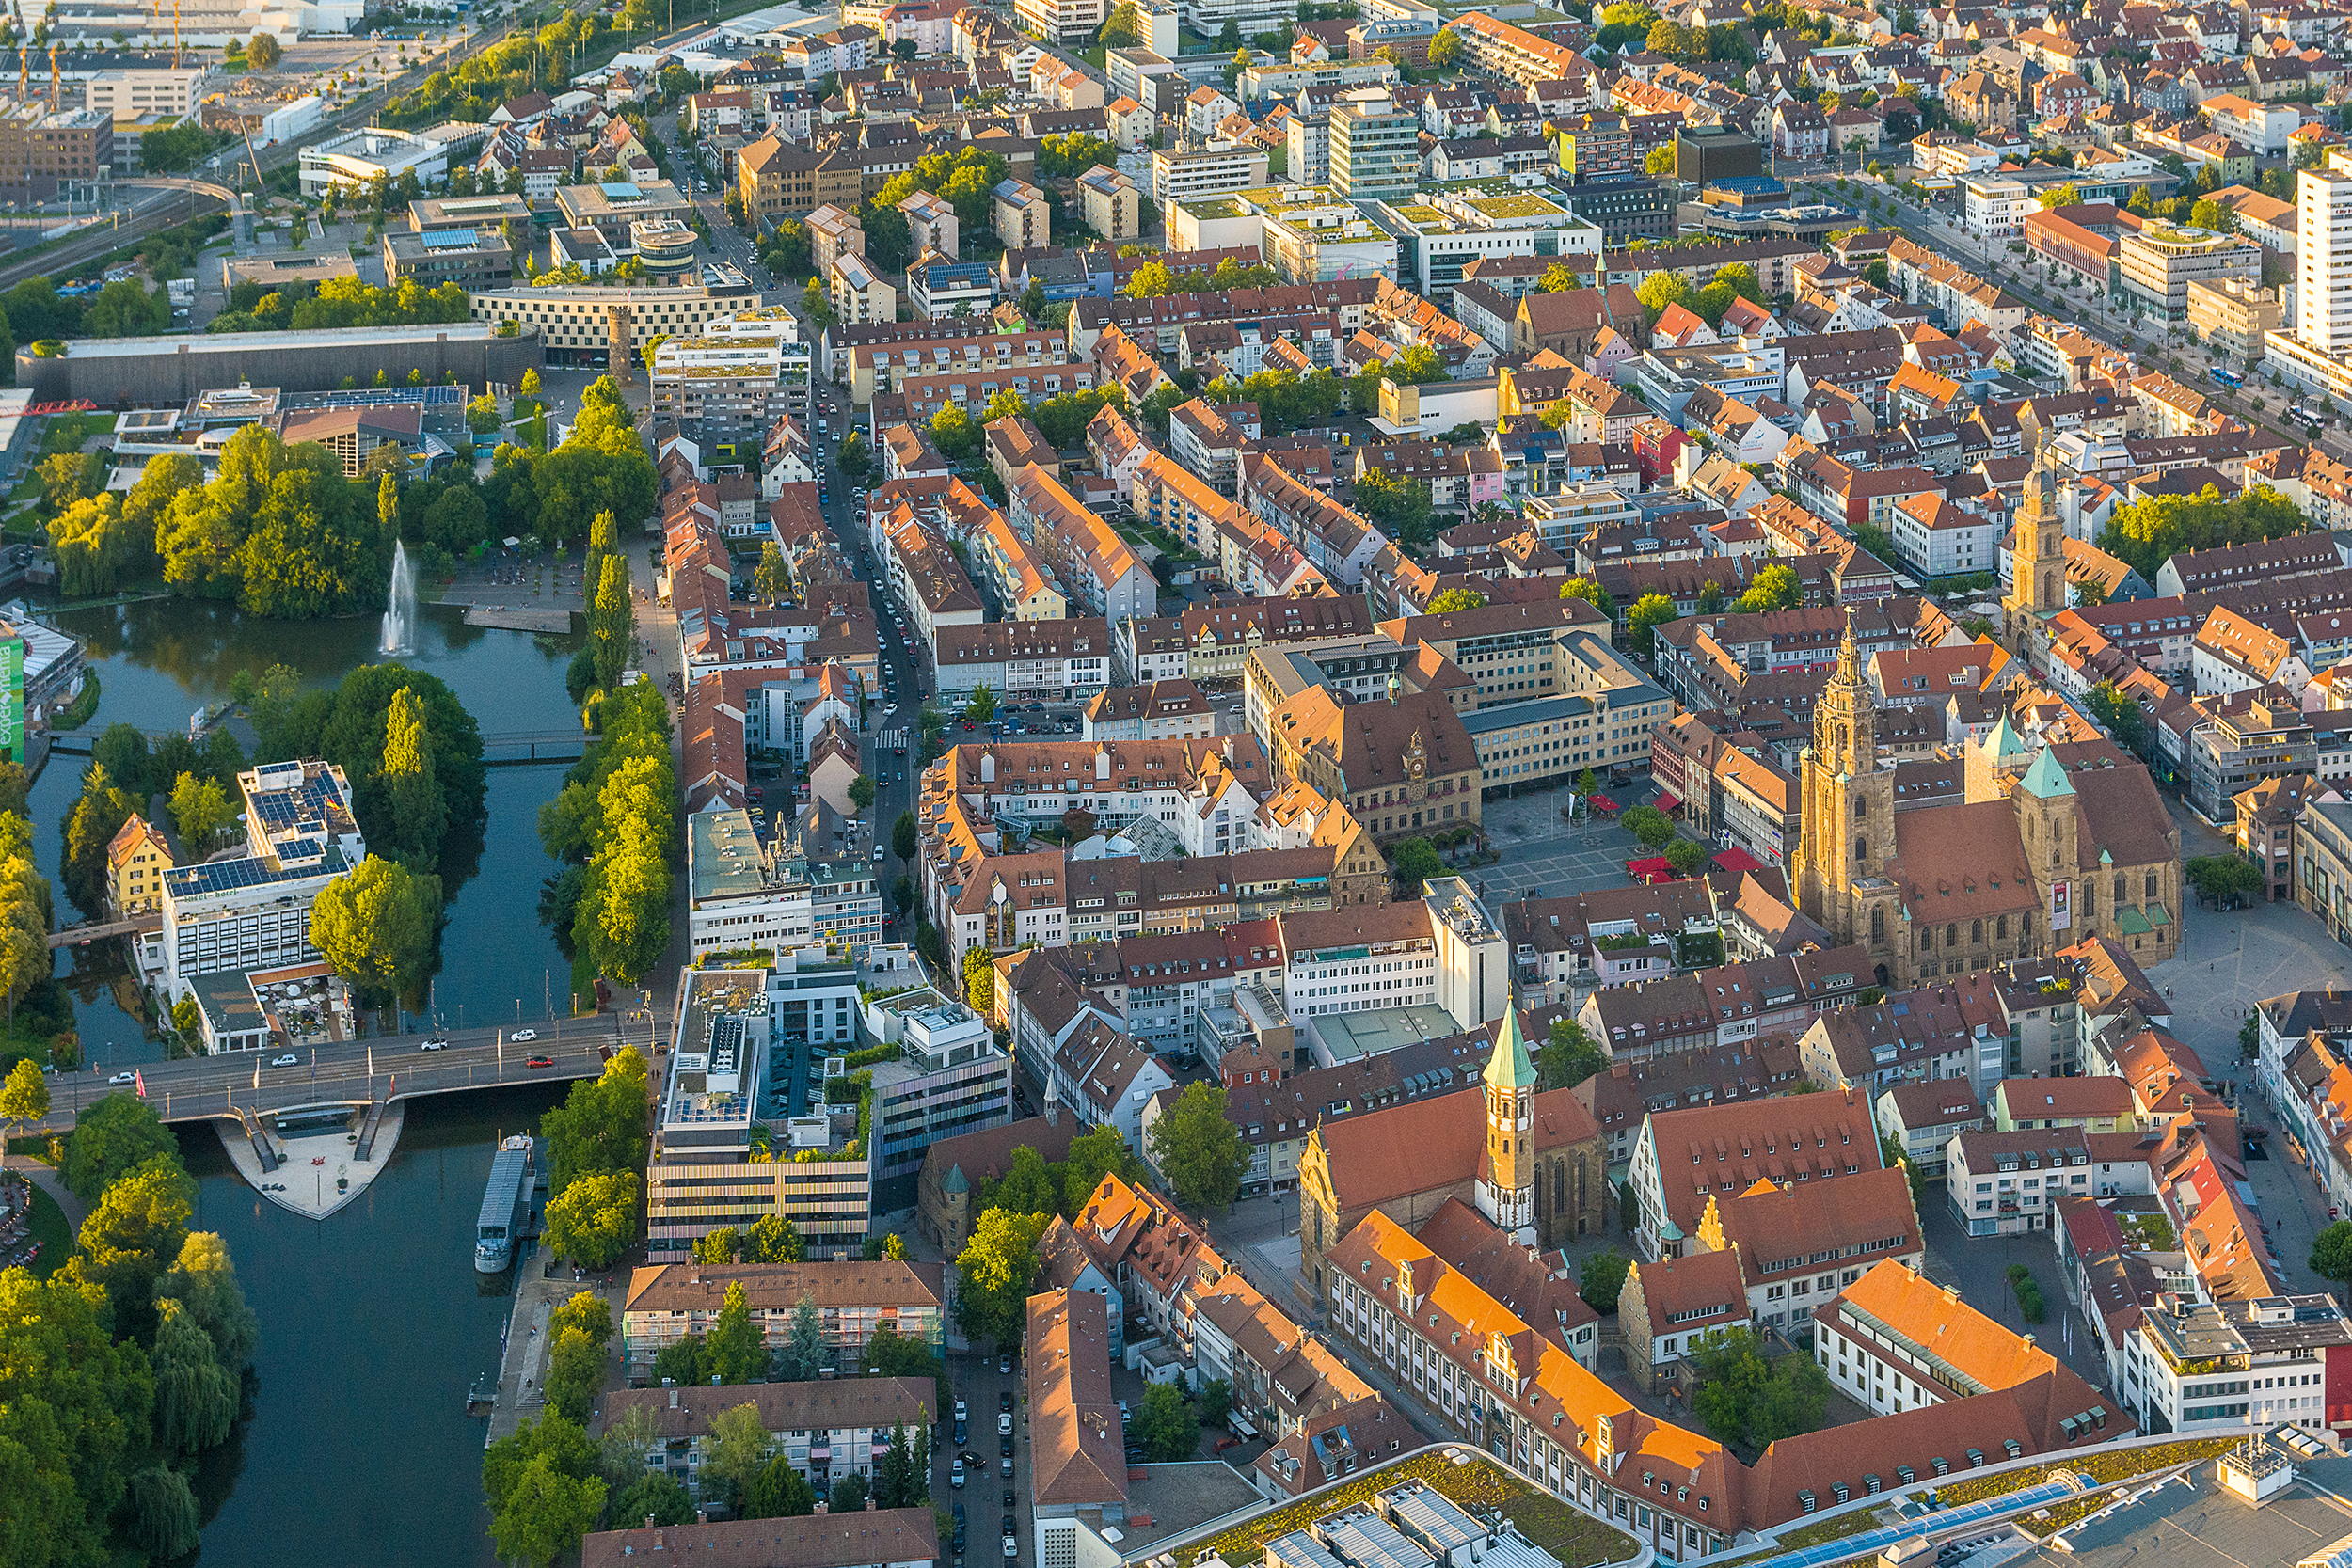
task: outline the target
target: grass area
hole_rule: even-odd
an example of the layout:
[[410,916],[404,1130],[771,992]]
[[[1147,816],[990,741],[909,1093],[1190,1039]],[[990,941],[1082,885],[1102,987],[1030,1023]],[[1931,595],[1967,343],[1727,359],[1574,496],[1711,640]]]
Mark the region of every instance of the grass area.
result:
[[[1343,1508],[1366,1502],[1380,1492],[1413,1480],[1422,1480],[1472,1513],[1498,1509],[1532,1544],[1565,1563],[1616,1562],[1631,1559],[1640,1549],[1633,1539],[1518,1479],[1487,1456],[1466,1449],[1431,1450],[1365,1473],[1350,1482],[1293,1504],[1269,1511],[1178,1554],[1179,1568],[1186,1568],[1213,1555],[1236,1568],[1263,1560],[1265,1543]],[[1455,1450],[1470,1457],[1457,1465],[1448,1455]]]
[[36,1277],[46,1278],[63,1265],[72,1250],[74,1239],[62,1210],[54,1198],[35,1185],[33,1189],[29,1222],[30,1235],[42,1245],[40,1255],[29,1267]]
[[40,453],[44,456],[79,451],[86,440],[94,436],[110,434],[114,426],[114,415],[97,412],[80,414],[62,414],[50,417],[42,434]]
[[95,714],[101,699],[101,680],[94,668],[85,672],[82,688],[72,702],[53,719],[53,733],[81,728],[88,723]]
[[2216,1457],[2236,1445],[2237,1437],[2189,1440],[2094,1454],[2077,1461],[2053,1456],[2051,1465],[2022,1465],[2000,1474],[1941,1483],[1935,1487],[1938,1507],[1951,1507],[1990,1498],[2042,1481],[2051,1468],[2063,1467],[2103,1483],[2124,1480],[2195,1460]]
[[1864,1509],[1784,1533],[1776,1544],[1775,1553],[1816,1545],[1855,1535],[1878,1527],[1883,1523],[1876,1510]]

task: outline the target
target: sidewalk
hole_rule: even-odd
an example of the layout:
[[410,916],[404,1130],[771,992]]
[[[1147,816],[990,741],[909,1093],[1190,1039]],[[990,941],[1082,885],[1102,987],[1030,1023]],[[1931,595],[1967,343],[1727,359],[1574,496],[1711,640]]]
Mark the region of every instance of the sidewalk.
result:
[[77,1235],[89,1212],[88,1206],[63,1185],[56,1171],[46,1164],[27,1155],[8,1154],[0,1157],[0,1166],[24,1175],[37,1187],[57,1203],[71,1227]]

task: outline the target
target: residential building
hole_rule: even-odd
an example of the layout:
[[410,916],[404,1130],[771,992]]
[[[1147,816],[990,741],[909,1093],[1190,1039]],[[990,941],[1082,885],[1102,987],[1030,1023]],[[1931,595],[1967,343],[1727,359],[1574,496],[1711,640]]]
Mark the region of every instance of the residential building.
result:
[[1330,162],[1332,189],[1347,200],[1379,200],[1405,197],[1412,192],[1420,181],[1419,123],[1417,113],[1401,107],[1384,89],[1366,89],[1343,95],[1331,110]]
[[2088,1132],[2074,1128],[2036,1131],[1961,1132],[1947,1145],[1946,1192],[1956,1223],[1971,1236],[2021,1234],[2051,1228],[2061,1198],[2151,1195],[2156,1186],[2139,1132]]
[[2137,1331],[2127,1338],[2119,1396],[2147,1430],[2191,1435],[2236,1433],[2285,1424],[2322,1433],[2341,1432],[2344,1418],[2332,1391],[2352,1369],[2352,1324],[2331,1295],[2278,1293],[2249,1300],[2208,1302],[2169,1294],[2140,1313]]
[[868,1511],[826,1527],[804,1528],[794,1535],[788,1547],[781,1540],[747,1554],[742,1548],[743,1526],[740,1521],[615,1529],[589,1534],[580,1543],[581,1568],[634,1568],[648,1556],[675,1552],[682,1560],[713,1564],[736,1558],[747,1566],[754,1560],[771,1568],[936,1568],[943,1552],[935,1511],[928,1505],[916,1508]]
[[169,837],[135,812],[107,846],[107,909],[116,918],[126,918],[151,912],[161,907],[165,876],[172,869],[177,856]]
[[619,1312],[624,1363],[632,1381],[652,1381],[654,1358],[661,1349],[688,1335],[707,1336],[718,1318],[729,1285],[741,1284],[752,1318],[771,1352],[787,1347],[795,1309],[805,1296],[816,1307],[832,1364],[825,1370],[849,1373],[861,1365],[866,1344],[883,1324],[939,1352],[944,1350],[946,1293],[943,1264],[884,1261],[711,1265],[686,1262],[657,1264],[633,1270]]
[[992,227],[1008,250],[1041,248],[1051,244],[1050,214],[1042,190],[1019,179],[1007,179],[994,187],[991,195]]
[[675,1480],[697,1500],[720,1501],[724,1490],[704,1493],[703,1474],[715,1436],[715,1420],[722,1411],[751,1405],[771,1437],[771,1457],[784,1459],[821,1497],[836,1479],[854,1474],[874,1481],[880,1455],[886,1451],[896,1430],[910,1433],[935,1426],[940,1417],[936,1382],[930,1378],[849,1376],[818,1381],[759,1383],[723,1391],[695,1386],[608,1389],[601,1398],[609,1418],[617,1420],[633,1410],[650,1414],[652,1436],[644,1453],[646,1473]]
[[1107,1309],[1104,1298],[1089,1291],[1057,1289],[1028,1298],[1024,1360],[1029,1434],[1029,1483],[1033,1560],[1041,1564],[1071,1564],[1078,1560],[1080,1531],[1097,1521],[1113,1527],[1125,1522],[1129,1493],[1121,1418],[1113,1392],[1109,1364]]

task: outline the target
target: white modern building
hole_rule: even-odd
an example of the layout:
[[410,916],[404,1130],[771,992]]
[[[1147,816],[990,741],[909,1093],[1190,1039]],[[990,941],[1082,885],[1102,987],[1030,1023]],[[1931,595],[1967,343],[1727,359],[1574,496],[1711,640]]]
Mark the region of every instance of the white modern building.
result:
[[2352,160],[2332,153],[2322,168],[2299,170],[2296,176],[2297,239],[2294,328],[2267,334],[2264,370],[2304,390],[2352,404]]
[[2143,1430],[2194,1435],[2237,1433],[2286,1424],[2320,1432],[2335,1430],[2328,1392],[2352,1361],[2352,1327],[2332,1297],[2323,1294],[2266,1297],[2216,1304],[2169,1294],[2143,1311],[2138,1325],[2125,1339],[2121,1402],[2135,1412]]
[[162,930],[165,987],[174,1000],[190,993],[195,976],[225,971],[279,968],[321,960],[310,935],[312,904],[332,880],[364,862],[368,850],[352,813],[350,786],[340,767],[313,759],[261,766],[238,776],[246,805],[246,842],[244,854],[204,862],[165,873]]

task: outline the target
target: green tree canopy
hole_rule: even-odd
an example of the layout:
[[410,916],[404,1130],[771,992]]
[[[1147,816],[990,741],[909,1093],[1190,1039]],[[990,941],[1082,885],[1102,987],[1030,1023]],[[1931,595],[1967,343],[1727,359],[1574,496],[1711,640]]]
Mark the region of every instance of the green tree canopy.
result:
[[1200,1427],[1188,1405],[1171,1383],[1156,1382],[1149,1383],[1130,1419],[1128,1439],[1144,1447],[1149,1458],[1161,1462],[1179,1462],[1192,1457],[1200,1446]]
[[78,1115],[59,1174],[66,1187],[87,1203],[95,1203],[104,1189],[133,1170],[158,1157],[178,1158],[178,1144],[154,1109],[131,1092],[115,1092],[85,1107]]
[[1612,1245],[1586,1256],[1579,1269],[1579,1295],[1595,1310],[1605,1314],[1614,1311],[1630,1265],[1626,1255]]
[[1017,1345],[1024,1332],[1026,1296],[1037,1264],[1036,1244],[1051,1217],[1048,1213],[1018,1214],[993,1208],[981,1213],[969,1242],[958,1259],[959,1283],[955,1303],[959,1322],[970,1338],[988,1338],[1004,1347]]
[[545,1211],[547,1240],[551,1250],[595,1272],[612,1266],[636,1236],[640,1179],[634,1172],[598,1172],[581,1176],[552,1196]]
[[1233,1200],[1248,1163],[1248,1150],[1239,1132],[1226,1117],[1226,1090],[1205,1082],[1187,1085],[1152,1125],[1148,1140],[1152,1159],[1182,1206],[1194,1212],[1229,1206]]
[[356,868],[333,879],[319,893],[312,909],[310,939],[330,964],[366,995],[418,997],[428,967],[440,911],[440,879],[412,872],[404,864],[371,854]]

